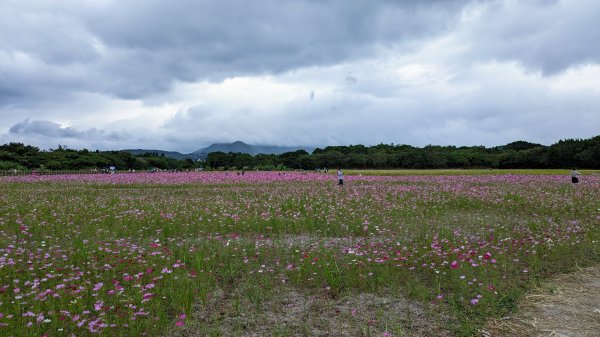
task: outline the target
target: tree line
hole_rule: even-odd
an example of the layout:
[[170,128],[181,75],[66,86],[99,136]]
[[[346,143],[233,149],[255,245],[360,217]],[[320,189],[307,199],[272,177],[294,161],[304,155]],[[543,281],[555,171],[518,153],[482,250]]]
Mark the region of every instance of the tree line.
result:
[[439,146],[429,145],[421,148],[408,145],[381,144],[373,146],[355,145],[318,148],[311,153],[301,150],[279,154],[257,154],[211,152],[204,161],[195,162],[191,159],[178,160],[154,153],[134,155],[125,151],[95,151],[67,149],[61,146],[56,150],[42,151],[35,147],[18,143],[11,143],[0,146],[0,170],[24,169],[57,170],[101,169],[114,165],[118,170],[147,170],[155,168],[185,170],[199,167],[224,170],[239,169],[279,170],[292,169],[313,170],[317,168],[390,169],[498,168],[503,169],[542,168],[575,168],[600,169],[600,135],[589,139],[571,139],[561,140],[549,146],[522,141],[517,141],[506,145],[494,147],[474,146]]
[[126,151],[103,151],[75,150],[60,146],[56,149],[42,152],[39,148],[19,143],[11,143],[0,146],[0,170],[61,170],[106,169],[113,166],[120,170],[147,170],[154,169],[175,170],[192,169],[196,167],[196,163],[192,159],[178,160],[154,153],[147,153],[139,155],[134,155]]
[[502,146],[487,148],[483,146],[439,146],[429,145],[421,148],[408,145],[381,144],[373,146],[356,145],[344,146],[332,146],[316,149],[310,154],[303,150],[276,155],[261,154],[253,156],[247,154],[215,152],[209,154],[206,160],[206,166],[213,168],[256,168],[260,169],[281,168],[312,170],[316,168],[390,169],[434,169],[457,168],[492,168],[509,169],[532,168],[575,168],[600,169],[600,135],[590,139],[572,139],[562,140],[549,146],[522,141],[518,141]]

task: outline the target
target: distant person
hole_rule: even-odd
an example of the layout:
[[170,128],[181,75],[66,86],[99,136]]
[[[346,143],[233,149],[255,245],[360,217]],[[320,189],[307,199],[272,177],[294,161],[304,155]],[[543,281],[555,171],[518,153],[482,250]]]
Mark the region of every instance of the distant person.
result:
[[340,167],[337,172],[338,180],[338,185],[343,185],[344,181],[343,172]]
[[575,169],[573,169],[570,174],[571,175],[571,179],[573,184],[577,184],[579,181],[579,176],[582,174]]

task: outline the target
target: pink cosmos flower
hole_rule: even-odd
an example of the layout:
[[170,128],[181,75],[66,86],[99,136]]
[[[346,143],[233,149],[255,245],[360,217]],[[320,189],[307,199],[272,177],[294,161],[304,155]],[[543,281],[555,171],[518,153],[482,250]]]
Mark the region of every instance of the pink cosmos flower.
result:
[[450,264],[451,269],[457,269],[459,267],[459,263],[455,260]]
[[96,284],[95,285],[93,289],[93,291],[97,291],[102,288],[104,284],[103,282],[100,282]]

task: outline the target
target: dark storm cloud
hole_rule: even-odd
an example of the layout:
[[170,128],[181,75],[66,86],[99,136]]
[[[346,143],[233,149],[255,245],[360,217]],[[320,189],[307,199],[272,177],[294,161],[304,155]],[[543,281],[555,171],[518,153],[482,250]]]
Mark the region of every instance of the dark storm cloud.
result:
[[70,7],[66,2],[56,2],[54,6],[34,1],[8,1],[0,12],[0,66],[6,70],[0,80],[2,103],[7,105],[22,96],[42,96],[59,97],[61,91],[79,90],[104,93],[120,97],[134,98],[168,90],[174,81],[219,80],[232,76],[277,73],[307,66],[332,64],[371,55],[373,46],[412,41],[441,32],[451,26],[459,10],[467,1],[386,1],[373,2],[340,0],[322,1],[286,1],[264,0],[248,2],[226,1],[147,1],[105,2]]
[[[66,1],[46,2],[8,0],[0,11],[0,105],[33,104],[39,99],[44,102],[67,99],[65,95],[81,92],[95,92],[123,98],[145,98],[153,94],[169,91],[175,81],[219,81],[228,77],[279,73],[304,67],[330,65],[373,56],[379,48],[402,45],[406,51],[419,45],[419,41],[456,30],[458,43],[470,43],[470,51],[455,61],[462,63],[475,60],[515,60],[530,68],[552,73],[583,62],[597,62],[600,58],[600,34],[595,27],[600,2],[590,0],[568,1],[379,1],[375,2],[339,0],[319,1],[291,1],[257,0],[250,3],[233,0],[213,1],[103,1],[75,6]],[[459,20],[465,8],[483,8],[481,17],[461,28]]]

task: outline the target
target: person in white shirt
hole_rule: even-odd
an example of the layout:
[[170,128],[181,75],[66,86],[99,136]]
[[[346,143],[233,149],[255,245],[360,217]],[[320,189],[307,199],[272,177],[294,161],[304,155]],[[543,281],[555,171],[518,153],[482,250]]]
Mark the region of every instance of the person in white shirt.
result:
[[340,167],[337,172],[338,180],[338,185],[343,185],[344,180],[343,173]]
[[579,172],[575,170],[577,169],[573,169],[571,172],[572,183],[575,184],[577,184],[579,181],[579,176],[582,174]]

